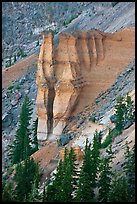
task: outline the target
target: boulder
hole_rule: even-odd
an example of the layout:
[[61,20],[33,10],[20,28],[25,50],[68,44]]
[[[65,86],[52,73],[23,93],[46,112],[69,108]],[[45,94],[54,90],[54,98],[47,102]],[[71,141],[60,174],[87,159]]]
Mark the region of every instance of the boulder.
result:
[[59,141],[60,145],[64,146],[65,145],[72,139],[72,136],[69,134],[62,134],[60,137]]

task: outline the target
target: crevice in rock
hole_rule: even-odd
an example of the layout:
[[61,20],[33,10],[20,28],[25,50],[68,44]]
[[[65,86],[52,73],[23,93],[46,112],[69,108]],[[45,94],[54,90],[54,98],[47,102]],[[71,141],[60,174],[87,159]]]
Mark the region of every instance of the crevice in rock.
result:
[[48,95],[47,108],[47,136],[48,136],[53,133],[53,106],[55,95],[55,91],[54,86],[52,89],[51,87],[48,91]]

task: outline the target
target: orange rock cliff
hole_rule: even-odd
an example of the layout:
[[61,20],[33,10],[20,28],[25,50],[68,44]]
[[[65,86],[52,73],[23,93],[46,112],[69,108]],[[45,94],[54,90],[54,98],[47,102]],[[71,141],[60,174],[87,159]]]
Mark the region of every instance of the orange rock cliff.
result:
[[113,84],[117,77],[127,64],[128,65],[133,58],[135,53],[134,43],[135,43],[135,28],[128,28],[114,33],[107,33],[97,30],[93,30],[86,32],[60,33],[59,36],[59,45],[56,47],[54,46],[52,34],[43,35],[43,42],[41,46],[38,62],[38,67],[36,81],[38,89],[36,102],[38,118],[38,140],[43,142],[49,139],[58,139],[58,137],[62,132],[67,123],[69,116],[75,116],[86,106],[92,104],[99,93],[106,90],[108,88]]

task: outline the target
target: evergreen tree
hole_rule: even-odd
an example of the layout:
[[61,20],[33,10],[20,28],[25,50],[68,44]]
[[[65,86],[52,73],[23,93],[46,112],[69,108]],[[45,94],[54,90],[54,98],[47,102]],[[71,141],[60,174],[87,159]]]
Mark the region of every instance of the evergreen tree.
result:
[[112,186],[110,191],[108,195],[108,202],[128,202],[128,194],[127,181],[125,176],[119,175],[118,173],[115,173],[114,177],[113,175],[112,185],[110,186]]
[[71,148],[69,153],[66,159],[66,166],[64,170],[65,170],[64,173],[64,177],[62,183],[63,199],[64,202],[71,202],[73,199],[72,193],[74,192],[76,183],[76,178],[74,177],[78,174],[77,173],[75,165],[75,162],[76,160],[73,148]]
[[131,99],[131,98],[127,93],[127,96],[125,97],[119,96],[117,99],[117,104],[115,106],[115,113],[116,119],[114,123],[116,128],[119,132],[120,133],[122,132],[124,125],[125,122],[130,121],[134,121],[135,119],[135,110],[134,103]]
[[14,56],[14,63],[17,61],[16,57],[16,53]]
[[33,126],[32,130],[33,134],[32,143],[33,147],[32,148],[32,154],[37,151],[38,151],[39,147],[38,149],[38,145],[37,132],[38,122],[38,118],[33,122]]
[[61,159],[57,168],[57,172],[58,173],[54,174],[54,180],[47,186],[46,197],[42,199],[45,201],[50,202],[58,202],[62,200],[62,185],[63,173],[62,169],[63,171],[63,163]]
[[11,66],[11,57],[10,55],[9,62],[9,66]]
[[134,101],[132,101],[130,95],[129,97],[128,93],[125,99],[126,107],[126,111],[124,116],[125,118],[125,120],[129,120],[134,121],[135,118],[133,117],[135,117],[134,112],[135,110]]
[[124,170],[127,178],[128,186],[128,192],[129,200],[132,201],[135,199],[135,144],[133,147],[131,150],[132,151],[129,151],[129,147],[127,143],[126,144],[126,148],[125,157],[126,161],[125,159]]
[[37,179],[35,179],[31,187],[31,191],[28,196],[28,199],[26,201],[30,202],[34,202],[38,200],[39,198],[38,188]]
[[91,183],[89,174],[85,172],[82,170],[81,170],[79,179],[77,193],[75,199],[76,202],[91,202],[93,201],[94,193],[92,189],[91,188]]
[[120,96],[117,98],[117,104],[115,106],[115,111],[116,121],[114,122],[115,124],[116,129],[121,133],[122,133],[124,120],[124,116],[126,111],[126,106],[124,101],[124,97]]
[[98,150],[101,146],[102,133],[101,130],[99,133],[96,128],[94,135],[94,138],[95,136],[98,144]]
[[36,186],[34,187],[38,188],[39,178],[39,168],[37,163],[32,159],[28,158],[22,162],[17,164],[16,168],[16,172],[14,178],[14,180],[16,184],[15,193],[16,197],[16,201],[27,201],[28,197],[29,199],[32,192],[33,191],[34,191],[33,187]]
[[108,194],[111,188],[111,184],[112,172],[112,167],[110,167],[110,163],[112,162],[112,152],[111,145],[107,151],[108,155],[104,157],[101,161],[100,169],[99,182],[98,180],[99,194],[99,202],[107,202],[108,198]]
[[7,183],[4,187],[2,194],[2,201],[5,202],[15,201],[14,188],[14,186],[13,181],[12,183],[11,181]]
[[27,157],[31,155],[30,138],[30,134],[29,127],[30,123],[29,122],[31,118],[32,110],[30,106],[31,106],[31,102],[30,102],[28,97],[26,95],[22,106],[19,122],[19,127],[16,133],[16,137],[14,141],[12,146],[11,147],[10,155],[11,162],[12,164],[16,164],[27,158]]
[[74,162],[75,162],[75,157],[74,150],[71,148],[70,152],[68,154],[68,150],[69,149],[65,148],[64,158],[63,162],[61,159],[57,168],[57,172],[55,175],[55,177],[51,184],[48,184],[45,198],[43,199],[44,201],[53,202],[68,202],[73,200],[73,196],[72,194],[75,188],[76,181],[75,180],[76,170]]
[[77,188],[75,200],[81,202],[85,202],[83,201],[88,202],[93,201],[94,195],[94,193],[92,185],[93,180],[92,179],[93,177],[92,166],[91,151],[90,146],[91,148],[91,144],[88,145],[88,140],[87,138],[85,147],[84,152],[83,164],[80,172],[80,174],[78,184],[78,188]]
[[91,169],[92,173],[92,186],[94,189],[97,185],[97,174],[99,170],[100,162],[100,153],[99,149],[101,144],[100,137],[101,134],[97,132],[97,131],[96,129],[93,140],[93,145],[91,153],[92,165],[92,171]]

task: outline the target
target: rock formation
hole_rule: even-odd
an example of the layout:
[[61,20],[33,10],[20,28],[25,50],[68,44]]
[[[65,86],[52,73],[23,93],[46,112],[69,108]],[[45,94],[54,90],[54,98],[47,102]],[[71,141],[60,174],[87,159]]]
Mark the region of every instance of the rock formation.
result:
[[38,125],[38,140],[43,142],[49,139],[56,139],[62,132],[67,123],[70,116],[75,116],[87,105],[91,105],[98,94],[102,91],[104,91],[113,84],[118,75],[131,60],[134,55],[134,28],[129,28],[113,33],[105,33],[98,30],[93,30],[86,32],[60,33],[59,36],[59,44],[56,48],[53,42],[53,38],[51,34],[43,35],[43,42],[41,46],[38,62],[38,68],[36,82],[38,88],[36,105],[37,103]]

